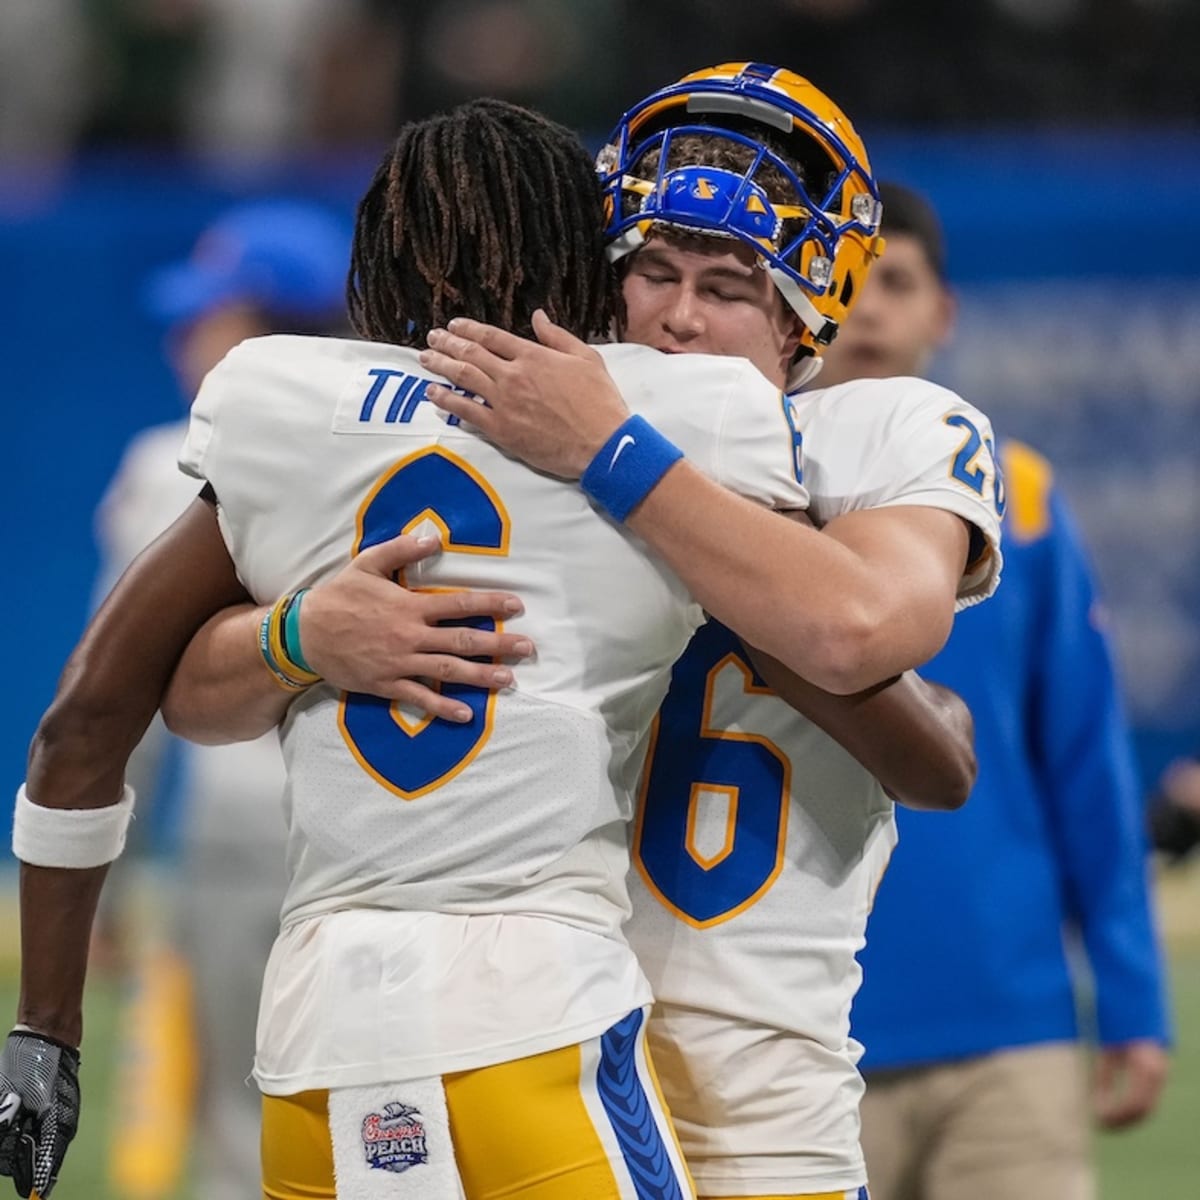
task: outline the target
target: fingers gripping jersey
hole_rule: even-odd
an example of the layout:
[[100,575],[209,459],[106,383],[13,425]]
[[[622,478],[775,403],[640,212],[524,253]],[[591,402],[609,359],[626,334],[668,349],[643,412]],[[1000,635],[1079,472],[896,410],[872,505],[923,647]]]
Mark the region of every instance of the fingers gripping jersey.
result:
[[[284,924],[349,909],[458,914],[517,914],[548,919],[616,942],[627,907],[625,823],[650,721],[666,688],[670,668],[703,615],[678,579],[620,529],[597,514],[576,486],[531,471],[440,415],[423,397],[430,379],[411,350],[370,343],[282,336],[244,342],[209,376],[196,403],[181,465],[214,484],[222,527],[240,576],[259,602],[330,577],[359,550],[405,531],[439,530],[446,552],[408,572],[409,586],[504,588],[521,595],[526,612],[507,626],[537,640],[537,660],[518,666],[516,688],[499,696],[468,688],[459,693],[476,711],[468,725],[425,719],[396,705],[318,685],[294,703],[281,733],[288,768],[289,878]],[[777,507],[803,507],[807,498],[795,475],[793,434],[779,393],[742,360],[666,357],[640,347],[611,347],[602,353],[625,398],[717,481]],[[308,1078],[306,1087],[351,1081]],[[442,1069],[436,1060],[421,1064],[427,1074]]]
[[[863,943],[867,914],[896,839],[891,802],[868,772],[836,743],[774,696],[756,675],[735,635],[713,621],[698,632],[674,670],[644,770],[634,840],[633,914],[628,933],[659,1002],[651,1034],[667,1099],[701,1194],[732,1195],[837,1191],[864,1183],[856,1108],[863,1088],[855,1066],[862,1049],[849,1037],[849,1011],[861,977],[855,954]],[[979,550],[960,583],[958,606],[980,601],[995,587],[1000,567],[998,520],[1004,489],[991,455],[992,433],[986,418],[950,392],[919,380],[860,381],[793,397],[813,515],[818,526],[855,509],[904,505],[933,506],[957,513],[974,526]]]

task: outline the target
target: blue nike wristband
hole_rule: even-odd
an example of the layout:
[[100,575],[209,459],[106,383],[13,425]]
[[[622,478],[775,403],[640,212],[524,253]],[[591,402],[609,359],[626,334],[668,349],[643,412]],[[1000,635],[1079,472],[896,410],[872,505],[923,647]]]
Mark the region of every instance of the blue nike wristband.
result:
[[673,464],[683,457],[683,452],[640,416],[631,416],[613,434],[592,460],[580,481],[583,491],[616,521],[623,522],[654,487]]

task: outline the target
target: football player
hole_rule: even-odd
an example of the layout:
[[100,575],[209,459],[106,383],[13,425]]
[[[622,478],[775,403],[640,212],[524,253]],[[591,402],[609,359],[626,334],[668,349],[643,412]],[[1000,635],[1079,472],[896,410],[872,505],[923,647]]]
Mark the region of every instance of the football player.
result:
[[[339,1196],[387,1195],[395,1174],[417,1169],[429,1196],[543,1194],[547,1175],[558,1195],[675,1197],[692,1191],[649,1073],[642,1022],[650,994],[619,928],[627,911],[625,826],[648,723],[701,610],[672,572],[621,530],[626,515],[686,451],[718,480],[769,506],[803,508],[796,440],[778,389],[737,359],[671,361],[639,347],[614,347],[605,359],[647,417],[632,417],[589,474],[589,493],[525,469],[437,413],[426,400],[432,379],[409,346],[461,309],[526,330],[536,303],[583,336],[608,328],[612,301],[601,246],[601,200],[588,158],[573,135],[525,110],[483,101],[405,129],[360,204],[349,300],[360,342],[290,336],[247,341],[210,375],[196,403],[182,462],[216,490],[233,563],[255,599],[276,598],[257,628],[261,671],[292,704],[284,733],[291,887],[266,982],[256,1071],[265,1091],[264,1195],[328,1197]],[[81,672],[136,679],[137,699],[100,718],[126,755],[135,712],[149,717],[181,631],[238,590],[200,513],[167,534],[165,546],[191,544],[185,599],[143,561],[128,584],[168,613],[158,630],[139,630],[143,665],[115,669],[105,656],[137,644],[114,596],[68,668],[59,711],[43,724],[17,808],[13,846],[23,863],[23,1020],[0,1058],[0,1165],[23,1193],[49,1194],[78,1116],[77,1072],[85,933],[106,866],[121,849],[132,800],[119,795],[117,754],[53,774],[62,740],[92,738]],[[464,604],[444,591],[468,583],[521,583],[528,615],[507,597],[487,597],[482,608],[538,632],[540,652],[519,692],[499,698],[476,686],[462,693],[471,721],[431,723],[369,696],[342,694],[310,668],[297,627],[306,591],[356,554],[369,557],[401,530],[438,530],[449,553],[413,579],[444,590],[432,612],[459,616]],[[459,649],[528,653],[521,635],[469,631]]]
[[[458,678],[466,678],[471,667],[460,667],[453,664],[447,665],[441,657],[436,659],[424,658],[418,653],[415,661],[410,657],[410,661],[414,661],[418,664],[428,663],[431,667],[436,667],[438,673],[460,671],[465,673]],[[479,634],[463,640],[456,640],[455,645],[460,649],[468,642],[473,649],[482,649],[486,652],[495,652],[499,647],[493,642],[488,641],[489,635]],[[617,430],[613,432],[620,435],[615,437],[612,456],[608,461],[619,458],[629,447],[637,442],[637,438],[632,436],[629,432],[621,433]],[[196,529],[178,531],[178,538],[190,537],[201,542],[199,550],[213,558],[218,557],[215,546],[211,541],[205,542]],[[214,582],[202,598],[202,604],[210,605],[220,596],[220,590]],[[507,598],[489,597],[487,601],[499,610],[503,604],[509,603]],[[459,711],[462,706],[446,702],[444,706],[445,715],[450,715]],[[377,566],[381,556],[369,549],[361,558],[372,557],[373,564]],[[188,609],[189,614],[196,614],[201,608],[201,603],[192,603]],[[478,676],[470,676],[481,681],[491,678],[491,673],[479,672]],[[850,667],[845,673],[845,678],[852,678],[854,667],[852,663]],[[506,648],[510,650],[516,650],[519,643],[509,642]],[[182,618],[171,627],[175,631],[184,624]],[[432,606],[426,606],[424,610],[428,615],[436,611]],[[965,549],[968,534],[963,532],[963,548]],[[652,436],[639,429],[638,437]],[[448,611],[458,608],[457,600],[450,608],[441,611]],[[318,591],[313,591],[313,600],[317,599]],[[155,648],[161,653],[163,647],[160,645]],[[446,643],[439,643],[439,648],[444,648]],[[374,1128],[380,1128],[380,1122],[376,1122]],[[786,654],[789,648],[781,645]],[[163,642],[167,641],[167,635],[163,635]],[[397,411],[403,411],[403,403]],[[425,648],[421,646],[417,646],[418,651]],[[676,472],[685,469],[677,467]],[[117,622],[117,618],[112,618],[112,622]],[[385,1105],[385,1113],[389,1111]],[[175,636],[174,631],[170,636]],[[268,624],[268,636],[270,630]]]

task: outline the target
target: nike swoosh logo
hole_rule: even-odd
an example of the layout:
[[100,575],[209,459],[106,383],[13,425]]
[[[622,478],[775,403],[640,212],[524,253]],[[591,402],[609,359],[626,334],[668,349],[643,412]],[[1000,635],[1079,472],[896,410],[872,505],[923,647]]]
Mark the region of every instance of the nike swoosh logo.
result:
[[8,1092],[0,1101],[0,1128],[6,1127],[16,1119],[21,1109],[21,1097],[15,1092]]
[[614,468],[619,457],[627,446],[635,444],[636,439],[631,435],[626,434],[620,438],[614,450],[609,466],[610,471]]

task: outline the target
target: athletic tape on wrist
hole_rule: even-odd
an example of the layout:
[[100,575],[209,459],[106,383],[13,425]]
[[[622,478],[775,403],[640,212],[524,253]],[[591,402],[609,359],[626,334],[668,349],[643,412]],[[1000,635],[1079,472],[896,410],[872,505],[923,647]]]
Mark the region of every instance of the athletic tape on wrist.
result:
[[654,487],[673,464],[683,457],[683,452],[640,416],[631,416],[616,430],[590,463],[581,480],[581,488],[616,521],[623,522]]
[[123,851],[134,804],[134,792],[126,785],[120,800],[115,804],[93,809],[60,809],[41,806],[30,800],[23,783],[17,792],[12,837],[12,852],[19,860],[32,866],[84,869],[104,865],[116,859]]

